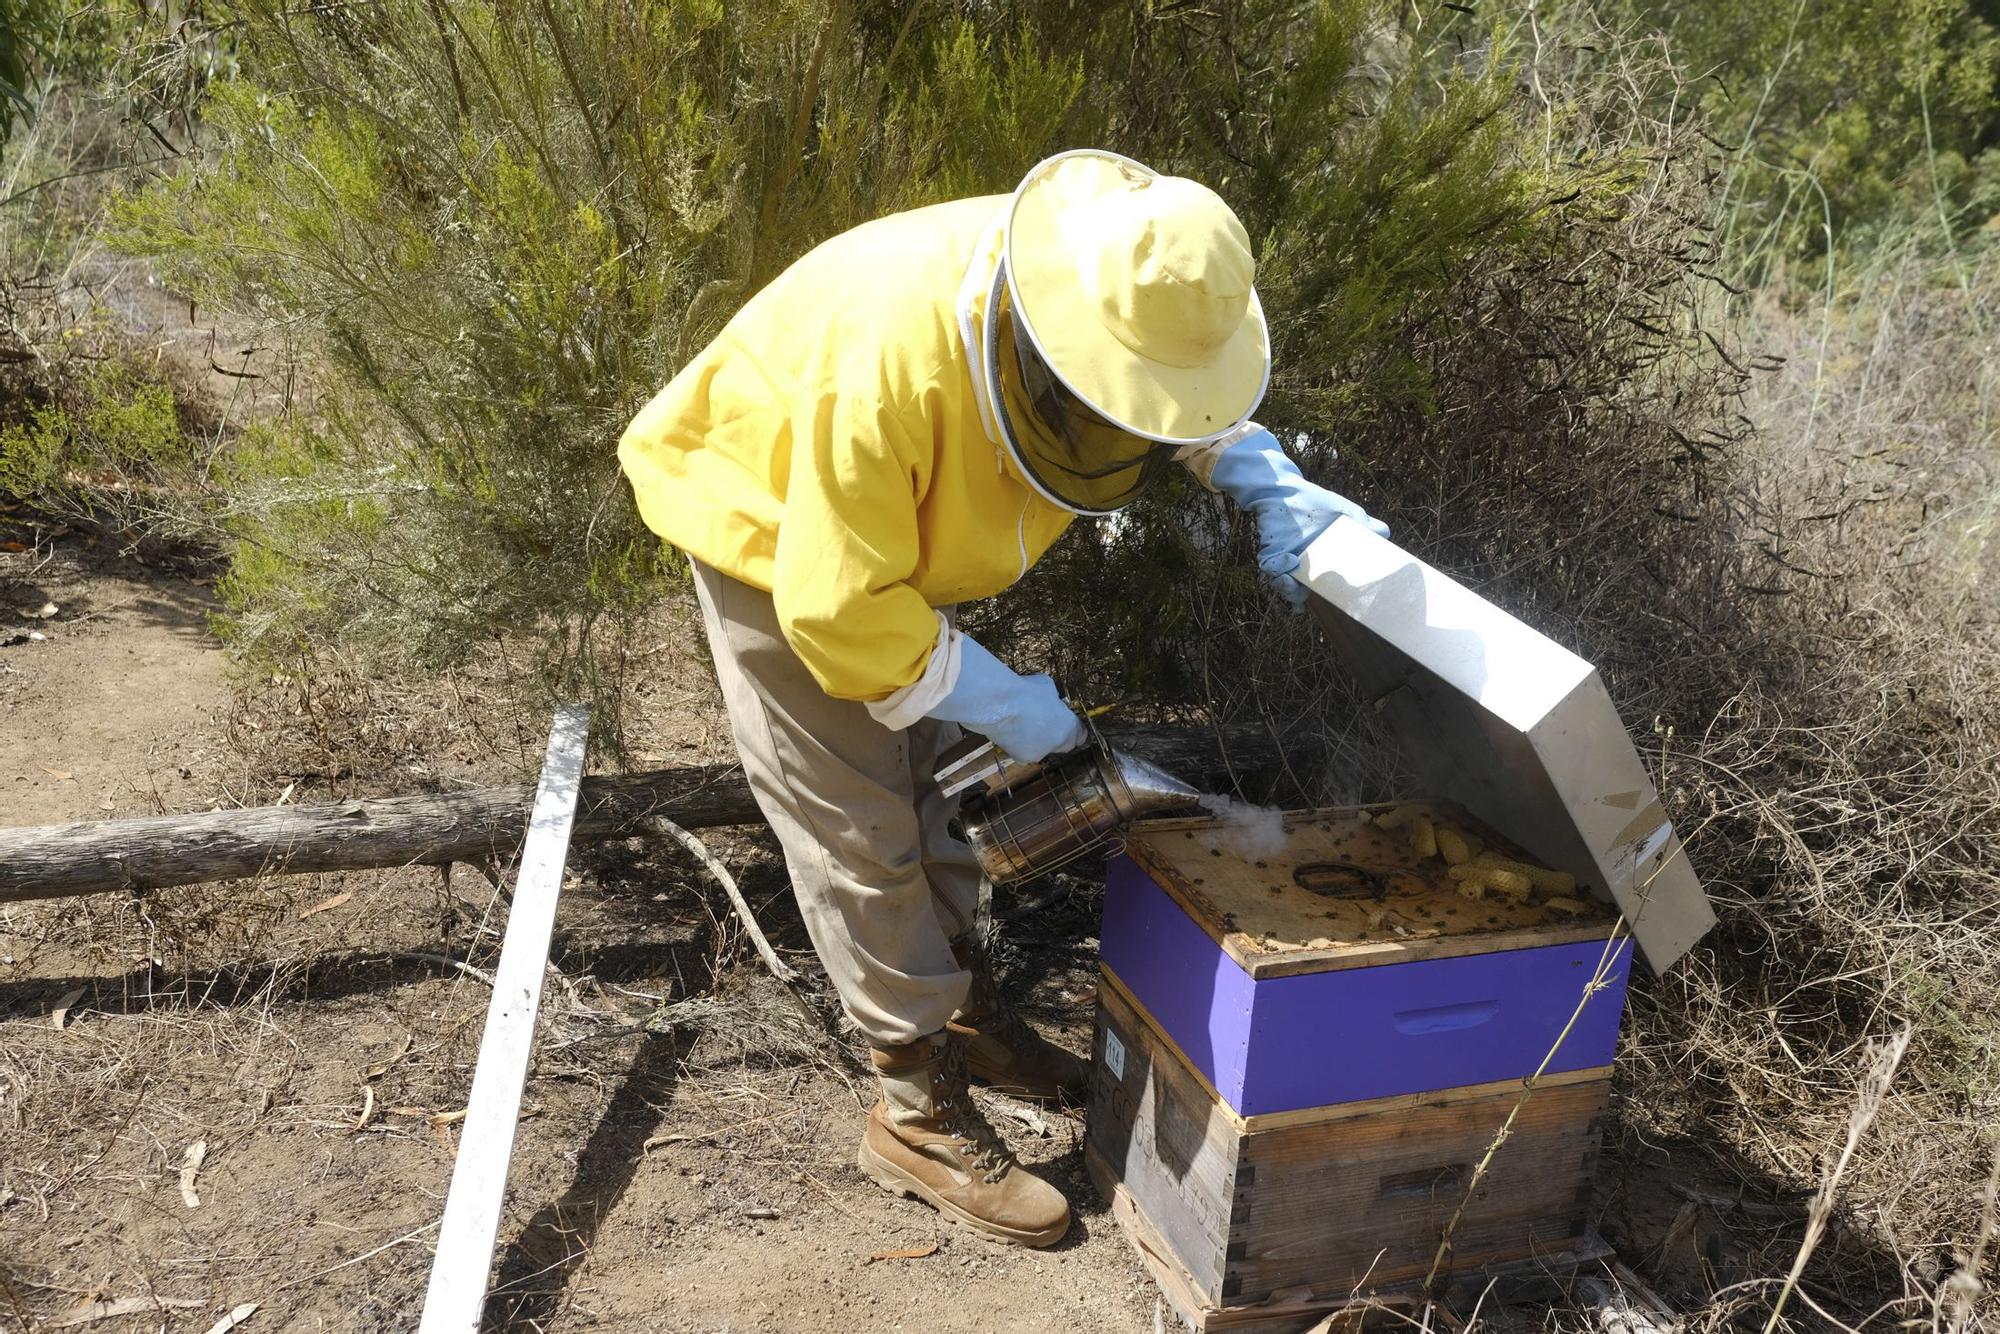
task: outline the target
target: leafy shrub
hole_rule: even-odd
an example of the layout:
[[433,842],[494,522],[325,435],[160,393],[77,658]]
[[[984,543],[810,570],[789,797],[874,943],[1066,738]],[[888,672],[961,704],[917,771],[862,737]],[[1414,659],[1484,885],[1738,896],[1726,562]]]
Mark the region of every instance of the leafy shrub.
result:
[[[207,454],[195,404],[183,400],[164,371],[118,352],[76,351],[29,364],[35,374],[7,377],[0,402],[10,405],[0,413],[0,492],[29,500],[51,512],[98,519],[116,528],[145,525],[158,516],[186,511],[188,498],[203,491]],[[91,344],[87,330],[72,329],[71,344]]]
[[1667,34],[1683,66],[1703,77],[1692,90],[1714,134],[1729,143],[1725,229],[1731,256],[1748,286],[1782,256],[1823,254],[1851,231],[1899,230],[1907,219],[1942,212],[1972,231],[2000,208],[2000,11],[1982,0],[1835,0],[1831,3],[1755,5],[1618,0],[1607,8],[1646,30]]
[[[205,108],[210,155],[129,204],[122,236],[202,297],[304,332],[329,377],[319,418],[279,424],[290,443],[244,456],[232,478],[254,498],[233,527],[238,544],[255,545],[228,585],[238,625],[284,649],[319,641],[387,645],[427,662],[451,661],[504,627],[536,627],[551,678],[574,691],[595,682],[591,629],[659,593],[665,569],[616,469],[612,445],[635,410],[761,284],[812,243],[867,217],[1013,177],[1051,147],[1079,88],[1076,63],[1004,30],[985,37],[966,19],[879,8],[854,17],[812,6],[633,3],[581,10],[503,1],[447,7],[406,0],[363,9],[244,4],[238,14],[256,80],[217,85]],[[336,538],[337,506],[349,507],[358,531]]]
[[5,148],[17,124],[32,122],[43,97],[60,82],[94,82],[119,66],[131,49],[128,38],[148,20],[146,14],[131,15],[118,12],[116,7],[79,0],[0,0],[0,150]]
[[[251,80],[218,86],[206,104],[209,156],[129,204],[122,235],[208,302],[235,306],[310,337],[333,375],[319,420],[288,422],[290,465],[260,482],[240,467],[234,481],[256,494],[233,523],[260,551],[229,584],[238,625],[282,644],[379,642],[442,663],[507,627],[537,627],[552,677],[573,690],[597,680],[590,629],[642,605],[669,575],[617,477],[610,446],[634,410],[756,287],[817,240],[883,211],[1011,185],[1040,155],[1079,143],[1106,143],[1218,184],[1240,208],[1264,252],[1263,285],[1280,346],[1273,420],[1296,428],[1424,414],[1444,399],[1420,342],[1459,321],[1454,275],[1544,247],[1623,189],[1618,169],[1562,163],[1535,137],[1501,36],[1454,19],[1404,34],[1394,6],[1361,0],[1304,7],[1231,3],[1197,15],[1053,3],[935,9],[630,4],[579,15],[505,0],[446,9],[408,0],[362,11],[242,4],[238,16]],[[1190,679],[1166,652],[1128,657],[1134,681],[1185,697]],[[1133,550],[1168,559],[1163,496],[1129,530]],[[326,541],[330,496],[366,515],[365,536]],[[1080,533],[1056,570],[1102,556]],[[1185,607],[1133,627],[1185,624]]]
[[31,96],[40,78],[40,69],[46,45],[59,25],[61,7],[58,0],[0,0],[0,145],[4,145],[16,118],[32,109]]
[[[1402,544],[1488,588],[1595,659],[1638,628],[1606,601],[1606,589],[1654,587],[1664,577],[1724,577],[1732,561],[1725,529],[1714,524],[1716,463],[1745,432],[1730,414],[1747,373],[1719,356],[1701,263],[1702,220],[1712,201],[1713,150],[1692,125],[1655,121],[1648,108],[1672,73],[1607,41],[1604,65],[1541,63],[1468,25],[1440,24],[1419,43],[1361,23],[1339,29],[1320,12],[1304,33],[1283,16],[1186,40],[1236,101],[1161,97],[1157,157],[1227,186],[1262,245],[1261,279],[1279,353],[1270,395],[1260,414],[1317,476],[1386,517]],[[1040,626],[1066,677],[1107,698],[1138,671],[1148,698],[1293,729],[1341,733],[1356,721],[1328,704],[1328,677],[1306,627],[1274,614],[1250,569],[1248,524],[1185,482],[1138,504],[1124,522],[1080,533],[991,617],[1019,634]],[[1134,564],[1147,567],[1153,596],[1134,608],[1127,591]],[[1284,82],[1252,76],[1283,64],[1294,54]]]

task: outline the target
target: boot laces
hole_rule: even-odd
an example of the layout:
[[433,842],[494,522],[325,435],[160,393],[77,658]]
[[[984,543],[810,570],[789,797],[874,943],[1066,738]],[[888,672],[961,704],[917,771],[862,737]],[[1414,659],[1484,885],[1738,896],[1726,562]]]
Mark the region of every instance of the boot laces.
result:
[[963,1047],[955,1040],[946,1046],[940,1076],[941,1091],[934,1101],[941,1120],[959,1141],[958,1152],[971,1160],[971,1165],[984,1174],[982,1179],[989,1184],[997,1182],[1016,1162],[1015,1157],[971,1099]]

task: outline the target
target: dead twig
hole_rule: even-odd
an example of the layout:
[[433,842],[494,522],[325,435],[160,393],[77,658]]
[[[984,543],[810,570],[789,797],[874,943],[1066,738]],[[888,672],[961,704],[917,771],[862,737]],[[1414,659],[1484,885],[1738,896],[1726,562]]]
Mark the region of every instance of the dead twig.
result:
[[[493,975],[466,962],[435,952],[410,950],[373,955],[382,959],[405,959],[436,964],[450,969],[490,987],[494,985]],[[546,963],[546,970],[564,990],[571,1002],[574,1012],[588,1017],[603,1018],[612,1017],[584,1002],[574,982],[552,962]]]
[[749,905],[728,869],[691,833],[665,816],[648,816],[642,823],[649,830],[673,839],[703,864],[725,891],[737,916],[769,971],[789,987],[798,981],[797,971],[780,959],[759,926]]
[[1772,1334],[1778,1326],[1784,1308],[1821,1237],[1832,1212],[1835,1194],[1859,1141],[1880,1110],[1895,1073],[1909,1045],[1914,1029],[1907,1027],[1877,1049],[1874,1062],[1862,1079],[1849,1123],[1846,1141],[1836,1162],[1824,1180],[1810,1210],[1806,1234],[1764,1328],[1764,1334]]
[[446,955],[424,951],[399,951],[379,956],[384,959],[405,959],[433,963],[456,971],[489,987],[494,985],[493,975],[470,964]]
[[337,1264],[293,1280],[272,1290],[274,1294],[314,1282],[342,1269],[365,1262],[395,1247],[437,1230],[442,1220],[437,1220],[419,1227],[360,1255],[352,1257]]
[[1599,960],[1574,1009],[1535,1071],[1522,1082],[1524,1087],[1472,1173],[1452,1215],[1440,1233],[1439,1242],[1422,1286],[1426,1292],[1432,1291],[1452,1252],[1454,1235],[1469,1203],[1477,1196],[1497,1154],[1510,1137],[1517,1118],[1536,1092],[1539,1079],[1548,1071],[1591,1000],[1607,986],[1622,951],[1631,938],[1629,924],[1622,914],[1604,944]]
[[1949,1307],[1949,1334],[1964,1334],[1974,1317],[1977,1300],[1984,1286],[1979,1276],[1984,1271],[1987,1251],[2000,1229],[1996,1228],[1996,1201],[2000,1199],[2000,1148],[1995,1149],[1991,1171],[1983,1193],[1981,1221],[1976,1239],[1960,1266],[1944,1283],[1941,1290],[1942,1304]]

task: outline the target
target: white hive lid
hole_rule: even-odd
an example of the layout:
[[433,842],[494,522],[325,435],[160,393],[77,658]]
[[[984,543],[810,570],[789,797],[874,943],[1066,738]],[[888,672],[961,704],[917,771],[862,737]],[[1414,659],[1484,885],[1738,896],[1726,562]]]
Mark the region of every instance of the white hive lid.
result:
[[1652,783],[1594,667],[1477,594],[1360,525],[1338,521],[1305,551],[1296,575],[1312,594],[1307,601],[1339,660],[1391,727],[1430,795],[1466,809],[1551,867],[1569,872],[1624,912],[1644,959],[1658,973],[1672,965],[1714,924],[1715,916]]

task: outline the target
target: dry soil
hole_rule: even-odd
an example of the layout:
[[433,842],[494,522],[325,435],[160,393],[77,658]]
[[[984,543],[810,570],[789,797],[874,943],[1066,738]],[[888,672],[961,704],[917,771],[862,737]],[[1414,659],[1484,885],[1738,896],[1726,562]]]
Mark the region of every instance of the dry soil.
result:
[[[488,881],[463,868],[299,877],[0,908],[0,1312],[0,1324],[54,1329],[109,1300],[143,1308],[75,1326],[99,1331],[204,1330],[240,1303],[260,1304],[246,1329],[414,1329],[488,989],[437,957],[492,965],[503,908]],[[519,1330],[1151,1330],[1155,1296],[1079,1170],[1080,1121],[993,1097],[990,1112],[1028,1160],[1069,1187],[1080,1213],[1070,1239],[1046,1254],[1008,1250],[943,1226],[930,1209],[884,1195],[851,1165],[867,1089],[852,1045],[807,1027],[760,971],[713,888],[691,861],[625,845],[573,858],[554,955],[569,983],[553,983],[515,1160],[490,1322]],[[241,706],[207,620],[213,600],[198,571],[141,563],[109,540],[50,530],[16,511],[0,559],[0,818],[11,825],[113,817],[361,791],[489,781],[516,759],[470,741],[414,761],[363,774],[341,763],[269,773],[261,731],[286,728],[285,691],[265,680]],[[1063,898],[1008,948],[1012,976],[1037,1018],[1078,1048],[1087,1040],[1094,904]],[[641,758],[683,762],[716,754],[715,699],[698,663],[664,652]],[[711,840],[744,880],[781,949],[810,971],[813,962],[767,839],[744,833]],[[660,1001],[712,994],[666,1034],[635,1032]],[[198,1142],[202,1159],[184,1193],[182,1167]]]

